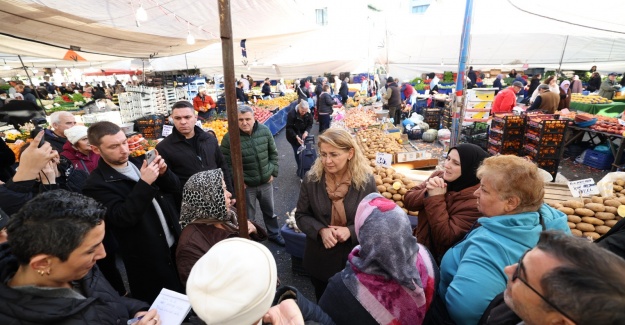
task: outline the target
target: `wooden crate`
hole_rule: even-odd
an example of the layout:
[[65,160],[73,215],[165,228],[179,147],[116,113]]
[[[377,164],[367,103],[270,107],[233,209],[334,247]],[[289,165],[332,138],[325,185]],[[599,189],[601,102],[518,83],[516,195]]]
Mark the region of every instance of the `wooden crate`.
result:
[[579,198],[573,198],[567,185],[566,184],[550,183],[545,183],[545,190],[544,199],[545,203],[557,203],[569,200],[579,200]]

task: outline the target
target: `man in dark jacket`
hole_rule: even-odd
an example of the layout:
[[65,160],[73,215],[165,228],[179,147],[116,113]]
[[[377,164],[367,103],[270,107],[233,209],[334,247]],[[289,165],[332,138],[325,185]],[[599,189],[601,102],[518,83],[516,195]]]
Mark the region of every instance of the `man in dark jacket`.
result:
[[171,195],[180,193],[180,180],[167,166],[164,159],[158,155],[149,165],[145,159],[142,164],[135,161],[129,161],[129,150],[126,136],[117,125],[110,122],[98,122],[89,128],[88,137],[93,150],[101,156],[98,166],[91,174],[83,190],[84,194],[93,198],[100,202],[107,208],[106,215],[107,230],[111,229],[119,243],[121,255],[125,265],[132,297],[151,303],[157,297],[162,288],[180,292],[184,292],[177,273],[174,255],[177,241],[180,234],[179,215]]
[[470,66],[468,71],[467,76],[470,80],[469,81],[467,84],[467,88],[470,89],[474,88],[476,84],[477,80],[477,75],[472,66]]
[[399,88],[397,84],[392,77],[388,77],[386,86],[387,90],[384,98],[388,101],[389,117],[394,119],[394,124],[397,125],[400,123],[401,109],[401,97]]
[[65,136],[64,131],[74,126],[76,123],[75,117],[71,113],[64,111],[59,111],[51,114],[50,117],[51,125],[52,129],[45,129],[45,140],[49,142],[55,150],[59,153],[63,152],[63,147],[67,141],[67,139]]
[[313,118],[310,112],[308,102],[305,100],[301,100],[297,106],[287,114],[286,131],[286,139],[292,146],[294,153],[296,162],[299,170],[300,164],[299,156],[297,152],[300,146],[304,145],[304,141],[308,135],[313,125]]
[[344,106],[348,98],[348,87],[349,77],[346,77],[342,82],[338,93],[341,97],[341,102]]
[[271,97],[271,89],[270,80],[269,78],[265,78],[263,86],[261,91],[263,95],[263,99],[270,99]]
[[176,174],[180,180],[182,188],[186,182],[193,174],[202,171],[220,168],[223,172],[227,188],[229,192],[234,194],[234,190],[232,178],[230,171],[221,151],[220,151],[218,142],[215,136],[208,132],[204,132],[201,128],[195,125],[197,118],[194,113],[193,105],[187,101],[180,101],[173,104],[171,116],[175,126],[171,134],[162,141],[155,147],[168,165],[170,170]]
[[[273,192],[273,179],[278,176],[278,152],[271,132],[268,127],[255,121],[253,108],[242,104],[238,110],[238,120],[243,170],[246,196],[247,216],[249,220],[254,221],[256,213],[256,201],[258,200],[269,239],[279,245],[284,246],[285,242],[279,233],[278,219],[274,213]],[[230,168],[232,168],[230,137],[230,132],[222,138],[221,150]]]

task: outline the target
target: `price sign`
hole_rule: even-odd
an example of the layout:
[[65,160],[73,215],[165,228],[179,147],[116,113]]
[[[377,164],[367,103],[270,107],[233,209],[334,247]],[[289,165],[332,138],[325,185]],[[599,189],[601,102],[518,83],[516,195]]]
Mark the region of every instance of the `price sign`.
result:
[[392,163],[392,154],[376,152],[376,164],[385,167],[390,168]]
[[597,186],[592,178],[577,180],[568,182],[568,186],[573,197],[588,196],[598,194],[600,194]]
[[166,137],[171,134],[173,130],[173,126],[171,125],[163,125],[162,132],[162,136],[165,137]]

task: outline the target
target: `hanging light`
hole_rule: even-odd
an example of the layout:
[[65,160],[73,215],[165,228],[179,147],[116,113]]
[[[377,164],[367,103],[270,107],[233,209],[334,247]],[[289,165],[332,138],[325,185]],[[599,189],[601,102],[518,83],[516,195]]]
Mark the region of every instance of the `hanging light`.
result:
[[143,7],[141,2],[140,5],[136,12],[136,16],[135,14],[136,20],[138,22],[143,22],[147,21],[148,18],[146,10]]
[[188,31],[188,34],[186,40],[187,44],[191,45],[195,44],[195,39],[193,35],[192,35],[190,31]]

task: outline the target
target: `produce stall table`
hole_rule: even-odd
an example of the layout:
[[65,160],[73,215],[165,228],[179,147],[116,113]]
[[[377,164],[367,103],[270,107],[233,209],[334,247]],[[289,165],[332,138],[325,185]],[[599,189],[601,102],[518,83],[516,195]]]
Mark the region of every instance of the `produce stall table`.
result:
[[545,203],[560,203],[564,201],[571,200],[576,200],[572,196],[568,187],[569,186],[565,184],[551,183],[545,183],[545,188],[544,199]]
[[619,117],[625,109],[625,103],[616,102],[608,104],[584,104],[576,102],[570,102],[570,109],[587,112],[593,114],[611,117]]
[[287,118],[287,114],[297,105],[297,101],[293,101],[290,105],[280,110],[275,114],[265,121],[263,124],[268,127],[274,136],[281,130],[286,126]]
[[601,132],[586,128],[581,128],[573,125],[569,125],[566,130],[564,147],[566,147],[573,143],[582,142],[586,134],[590,138],[586,141],[594,145],[598,145],[609,141],[611,152],[614,158],[614,162],[612,164],[611,171],[616,171],[617,168],[622,158],[625,145],[625,141],[623,141],[623,136],[611,133]]

